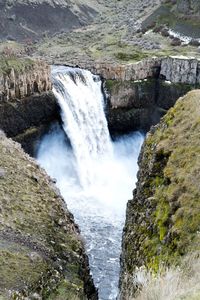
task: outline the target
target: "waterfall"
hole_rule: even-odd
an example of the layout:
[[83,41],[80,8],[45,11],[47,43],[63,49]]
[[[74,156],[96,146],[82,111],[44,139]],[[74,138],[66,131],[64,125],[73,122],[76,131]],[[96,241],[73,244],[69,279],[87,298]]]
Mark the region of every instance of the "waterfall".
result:
[[86,248],[89,258],[91,272],[96,286],[99,290],[99,300],[112,300],[116,299],[118,292],[119,269],[120,271],[119,261],[121,246],[122,229],[124,224],[126,204],[128,199],[132,198],[132,190],[136,181],[136,174],[138,169],[137,160],[143,139],[142,135],[138,132],[117,138],[115,141],[111,141],[104,112],[104,100],[100,78],[87,71],[76,68],[60,67],[53,67],[52,73],[54,93],[60,105],[64,132],[58,125],[52,126],[52,131],[43,138],[39,147],[37,157],[38,161],[46,170],[48,174],[57,180],[57,184],[70,210],[74,215],[76,221],[79,225],[82,235],[85,240]]
[[99,77],[94,75],[88,71],[75,68],[64,67],[54,67],[52,72],[53,84],[53,91],[58,101],[62,111],[63,128],[70,140],[77,163],[77,167],[79,174],[80,183],[84,186],[91,184],[95,177],[94,162],[106,154],[111,154],[111,150],[112,148],[107,123],[104,112],[104,98],[101,89],[101,81]]

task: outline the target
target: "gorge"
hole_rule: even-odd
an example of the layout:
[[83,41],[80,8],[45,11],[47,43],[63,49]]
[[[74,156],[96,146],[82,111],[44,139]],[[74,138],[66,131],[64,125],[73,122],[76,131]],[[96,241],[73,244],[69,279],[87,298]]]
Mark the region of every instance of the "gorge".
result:
[[130,188],[137,172],[137,159],[143,138],[139,132],[124,136],[111,142],[103,109],[105,105],[101,87],[100,77],[92,75],[89,71],[56,66],[53,70],[53,78],[54,92],[60,104],[64,130],[70,142],[65,143],[65,135],[58,129],[53,129],[53,132],[46,136],[39,147],[38,160],[50,175],[57,180],[57,184],[70,209],[79,225],[86,244],[87,252],[89,256],[91,273],[99,293],[99,299],[116,299],[118,292],[119,270],[119,261],[121,246],[121,238],[125,214],[126,198],[131,198]]
[[200,6],[197,0],[121,0],[117,1],[93,0],[0,0],[0,300],[200,300],[200,261],[199,257],[200,207],[200,146],[199,141],[200,121]]
[[[49,83],[49,91],[40,91],[41,95],[35,95],[34,85],[28,99],[24,101],[22,95],[23,107],[17,100],[13,114],[11,112],[13,125],[20,114],[23,119],[27,114],[27,109],[31,110],[34,106],[40,108],[38,115],[32,111],[32,119],[26,120],[17,128],[13,127],[15,136],[21,136],[25,149],[30,149],[36,155],[39,162],[46,170],[56,183],[70,210],[75,215],[75,221],[79,224],[89,258],[91,272],[95,284],[99,291],[99,299],[115,299],[118,294],[118,285],[120,269],[119,261],[121,249],[121,239],[127,199],[131,198],[131,190],[136,179],[138,154],[144,137],[140,132],[128,133],[133,130],[143,129],[143,133],[153,124],[157,123],[162,115],[176,102],[177,98],[188,90],[193,89],[196,85],[188,84],[188,76],[180,77],[182,82],[179,87],[176,83],[167,83],[155,72],[155,78],[142,78],[138,81],[105,81],[104,88],[100,77],[85,70],[61,66],[53,66],[52,73],[53,90],[61,110],[61,119],[59,115],[59,110],[54,97],[51,93],[51,83]],[[116,109],[125,109],[125,113],[120,112],[122,119],[126,115],[126,111],[139,111],[139,122],[136,126],[137,120],[134,115],[130,117],[131,127],[125,117],[126,129],[122,126],[118,127],[116,121],[113,123],[117,126],[113,129],[109,120]],[[3,100],[1,104],[4,108],[0,113],[4,113],[1,123],[4,130],[12,129],[12,123],[8,124],[8,108],[15,100],[11,93],[7,93],[7,98]],[[141,127],[145,119],[144,109],[150,116],[156,105],[164,110],[155,118],[149,118],[145,126]],[[163,88],[171,93],[169,99],[161,98],[163,94]],[[106,112],[113,139],[110,138],[104,111]],[[40,130],[41,122],[45,117],[47,124],[44,130]],[[188,65],[187,60],[177,59],[177,64]],[[31,121],[35,127],[33,137],[30,131]],[[160,99],[156,94],[158,85],[160,90]],[[50,74],[46,73],[44,78],[50,78]],[[110,94],[110,99],[106,99],[106,93]],[[39,103],[35,102],[35,97],[39,98]],[[48,99],[52,99],[52,104],[48,104]],[[168,69],[173,65],[169,63]],[[126,287],[127,290],[132,288]],[[15,85],[19,84],[15,81]]]

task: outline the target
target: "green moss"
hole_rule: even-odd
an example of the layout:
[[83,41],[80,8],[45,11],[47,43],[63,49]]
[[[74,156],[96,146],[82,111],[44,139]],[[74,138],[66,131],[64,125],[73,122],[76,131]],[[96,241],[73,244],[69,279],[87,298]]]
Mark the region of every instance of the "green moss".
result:
[[9,74],[12,69],[13,69],[18,73],[25,71],[28,67],[29,70],[34,64],[34,61],[28,58],[24,59],[18,58],[13,57],[13,58],[0,57],[0,74]]
[[30,288],[33,288],[43,276],[45,277],[49,269],[49,265],[47,261],[45,261],[42,257],[38,255],[32,261],[31,257],[31,253],[29,257],[29,249],[23,246],[19,247],[17,252],[14,248],[18,245],[11,243],[6,244],[8,245],[4,244],[4,248],[9,247],[9,250],[0,250],[0,263],[1,267],[0,280],[0,289],[9,290],[19,290],[26,285]]
[[167,233],[167,223],[169,220],[170,207],[168,202],[164,199],[162,198],[158,200],[160,201],[159,202],[156,209],[155,214],[155,220],[157,225],[159,237],[160,241],[162,242],[165,237]]
[[[83,283],[80,273],[83,272],[82,267],[82,260],[83,246],[74,228],[73,222],[70,215],[66,210],[62,199],[55,192],[49,178],[39,168],[28,156],[23,153],[19,146],[4,137],[0,136],[1,169],[5,170],[5,175],[0,178],[0,195],[1,201],[0,220],[0,230],[4,238],[0,242],[0,264],[2,267],[0,274],[0,295],[4,296],[10,290],[17,293],[28,295],[31,292],[38,292],[45,295],[42,299],[48,298],[58,285],[63,277],[73,286],[81,287],[83,293]],[[66,289],[66,297],[69,298]],[[7,242],[11,240],[15,242]]]
[[[143,151],[140,164],[141,173],[139,179],[139,184],[140,188],[137,192],[136,196],[129,206],[129,210],[130,220],[138,220],[134,223],[128,222],[126,226],[128,240],[124,240],[127,245],[127,268],[130,273],[133,272],[135,265],[144,264],[155,271],[158,271],[160,265],[177,264],[182,256],[190,251],[195,251],[200,248],[199,232],[200,224],[200,191],[199,187],[200,177],[200,141],[199,137],[200,127],[200,114],[198,108],[200,104],[200,91],[196,90],[189,93],[177,102],[175,106],[164,116],[160,123],[147,137]],[[137,249],[132,245],[139,245]]]
[[115,88],[116,87],[121,84],[120,83],[120,82],[116,80],[106,80],[105,82],[105,86],[108,92],[111,93]]
[[83,285],[77,285],[70,282],[65,279],[63,279],[60,283],[55,292],[50,295],[47,299],[50,300],[86,300],[86,298],[84,295]]
[[144,52],[140,51],[133,50],[133,51],[128,53],[124,52],[119,52],[115,53],[115,56],[118,60],[123,61],[139,61],[147,57],[147,56]]

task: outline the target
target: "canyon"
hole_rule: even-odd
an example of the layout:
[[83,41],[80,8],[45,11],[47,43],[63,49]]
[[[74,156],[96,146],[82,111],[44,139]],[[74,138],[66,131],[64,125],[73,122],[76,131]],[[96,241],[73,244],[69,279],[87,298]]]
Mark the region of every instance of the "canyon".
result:
[[[113,299],[117,297],[121,300],[135,299],[146,300],[144,296],[151,277],[160,279],[166,270],[178,272],[189,255],[193,257],[197,266],[199,262],[199,152],[199,138],[200,60],[199,47],[200,5],[194,0],[150,0],[122,0],[118,1],[92,0],[86,2],[81,0],[29,0],[23,1],[1,0],[0,5],[0,95],[0,199],[0,299],[38,300]],[[103,135],[107,130],[118,161],[110,157],[110,165],[106,165],[108,158],[100,166],[86,155],[88,163],[79,169],[74,168],[76,161],[84,159],[86,143],[80,146],[81,134],[77,149],[67,124],[63,118],[63,108],[55,91],[58,84],[53,74],[55,68],[66,68],[69,72],[67,81],[71,88],[70,92],[60,87],[59,94],[69,97],[78,93],[78,88],[82,88],[82,98],[88,104],[91,94],[84,88],[96,86],[94,96],[95,102],[98,93],[104,108],[107,125],[93,115],[94,105],[90,106],[89,131],[98,141],[97,146],[91,141],[88,148],[100,149],[107,144]],[[96,183],[95,176],[91,176],[96,194],[89,197],[86,188],[72,197],[69,183],[79,172],[85,174],[91,163],[99,172]],[[118,197],[121,193],[120,188],[124,183],[129,184],[129,174],[132,179],[129,190],[134,188],[133,197],[124,191],[123,205],[127,202],[126,216],[113,218],[112,213],[105,219],[103,214],[109,212],[106,202],[96,207],[102,192],[112,203],[111,211],[118,209]],[[176,299],[199,299],[199,286],[189,287],[195,273],[187,261],[187,278],[188,285],[179,294],[177,289]],[[79,126],[87,115],[80,103],[75,115]],[[137,164],[136,160],[144,136],[146,136],[138,159],[139,169],[136,181]],[[133,166],[130,174],[120,165],[121,161],[127,166]],[[88,176],[84,175],[80,184],[75,186],[77,192]],[[103,190],[103,180],[110,184],[110,190]],[[79,130],[88,142],[90,135],[82,132],[85,125]],[[78,213],[76,205],[81,199],[83,205]],[[128,141],[138,149],[131,152]],[[99,132],[104,142],[102,146],[98,137]],[[90,208],[96,216],[93,220],[90,215]],[[163,300],[170,295],[163,295],[157,298]],[[58,165],[64,174],[57,173]],[[147,297],[153,297],[148,289]],[[73,99],[71,109],[76,107]],[[65,160],[68,156],[72,164]],[[121,184],[118,177],[121,173]],[[124,217],[125,224],[122,232]],[[122,246],[120,251],[121,235]]]
[[[108,122],[111,132],[116,133],[142,129],[146,132],[152,124],[157,124],[166,111],[176,103],[177,99],[188,91],[197,87],[199,83],[199,65],[198,60],[185,58],[167,57],[169,58],[146,60],[126,67],[122,66],[114,68],[94,66],[90,69],[102,76],[104,83],[104,87],[109,96],[109,106],[107,114]],[[28,64],[22,60],[18,62],[17,67],[9,67],[9,61],[7,64],[7,69],[2,71],[1,80],[2,84],[1,93],[1,127],[8,136],[21,143],[26,152],[34,156],[34,149],[44,133],[49,131],[50,125],[55,121],[61,122],[58,104],[56,99],[52,92],[51,70],[49,65],[41,61],[28,61]],[[129,214],[131,214],[130,203],[127,212],[126,227],[123,240],[122,264],[120,284],[121,284],[121,299],[127,299],[127,291],[133,294],[134,289],[131,285],[134,267],[140,265],[145,261],[139,262],[131,263],[132,267],[129,280],[126,263],[133,257],[126,249],[126,243],[129,243],[129,231],[133,232]],[[68,284],[62,282],[63,271],[56,280],[57,286],[53,283],[51,288],[50,282],[54,282],[54,279],[43,277],[44,285],[36,286],[39,296],[45,297],[46,286],[50,283],[49,293],[53,293],[59,297],[60,289],[66,289]],[[86,276],[86,280],[83,285],[89,299],[95,299],[97,295],[88,274],[88,264],[86,256],[80,259],[85,265],[84,270],[81,264],[81,276]],[[17,149],[16,159],[13,163],[18,164],[18,156],[22,155],[27,160],[29,160],[28,156],[24,156],[18,145],[8,141],[6,137],[2,134],[2,145],[7,148],[12,148]],[[19,233],[10,231],[17,230],[8,224],[4,230],[3,240],[17,239]],[[20,240],[26,240],[26,244],[31,246],[34,242],[27,235],[24,225],[20,225]],[[37,185],[41,183],[37,176],[44,176],[43,172],[41,175],[31,175],[36,186],[36,199],[40,200],[37,190]],[[47,264],[52,271],[48,274],[54,273],[56,269],[48,262]],[[159,114],[151,116],[153,110],[155,112],[156,105],[159,110]],[[8,168],[12,172],[13,165],[3,166],[3,170]],[[13,261],[7,258],[8,267],[12,267],[11,262]],[[79,296],[80,289],[71,291]],[[23,294],[29,295],[29,289],[23,290]],[[50,181],[48,189],[52,189],[53,184]],[[15,215],[17,221],[19,217],[17,209]],[[6,286],[13,285],[7,280]],[[119,117],[123,119],[124,123],[118,121]],[[19,187],[17,185],[14,189],[14,194]],[[29,176],[26,171],[23,176]],[[23,217],[29,218],[33,218],[29,215]],[[43,274],[38,272],[38,278]],[[68,233],[65,237],[73,235]],[[69,270],[68,266],[62,268]],[[73,219],[70,221],[73,227]],[[7,156],[4,161],[7,162]],[[165,93],[168,97],[164,97]],[[56,254],[59,258],[60,254]],[[5,272],[9,273],[9,269]],[[12,295],[16,295],[14,291]],[[39,249],[37,251],[43,251]]]

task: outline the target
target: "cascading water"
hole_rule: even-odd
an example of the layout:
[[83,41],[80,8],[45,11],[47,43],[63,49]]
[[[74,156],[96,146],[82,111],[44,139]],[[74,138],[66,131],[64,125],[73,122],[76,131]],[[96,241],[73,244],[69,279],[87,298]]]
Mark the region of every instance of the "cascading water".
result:
[[86,243],[86,249],[89,257],[91,270],[95,283],[99,290],[99,300],[116,299],[118,291],[119,269],[119,262],[122,230],[125,217],[125,211],[127,199],[131,198],[131,191],[136,180],[137,160],[141,145],[144,137],[138,132],[119,138],[115,142],[111,141],[104,112],[104,98],[102,92],[100,78],[87,71],[74,68],[62,67],[54,67],[52,72],[54,91],[60,106],[65,134],[58,126],[53,128],[51,132],[45,136],[40,145],[38,152],[38,161],[52,177],[57,178],[57,184],[61,192],[81,229],[82,234]]
[[106,153],[108,156],[111,152],[111,144],[106,119],[104,113],[104,98],[101,89],[101,81],[99,77],[91,74],[89,71],[63,67],[57,67],[52,71],[54,88],[53,91],[57,98],[62,111],[62,119],[64,124],[63,126],[66,133],[70,140],[77,163],[77,168],[80,181],[84,188],[85,187],[91,184],[95,176],[94,163]]

